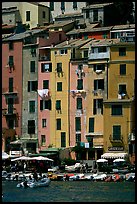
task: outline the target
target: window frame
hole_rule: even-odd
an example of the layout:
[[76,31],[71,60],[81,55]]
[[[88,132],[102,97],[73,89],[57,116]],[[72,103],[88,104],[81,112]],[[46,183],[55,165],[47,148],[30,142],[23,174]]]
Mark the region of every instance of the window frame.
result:
[[122,105],[115,104],[117,105],[111,105],[111,115],[114,116],[122,116],[123,114],[123,110]]
[[120,75],[122,76],[126,75],[126,64],[120,64]]
[[26,11],[26,21],[30,21],[30,11]]
[[36,68],[35,63],[36,65],[35,61],[30,61],[30,73],[35,73],[36,69],[35,71]]
[[82,110],[83,106],[82,103],[82,98],[78,97],[76,100],[77,104],[77,110]]
[[56,130],[61,130],[61,118],[57,118],[56,121]]
[[[121,125],[113,125],[113,132],[112,133],[114,142],[116,140],[120,140],[121,139]],[[120,134],[116,134],[115,131],[117,132],[117,130]],[[115,130],[114,131],[114,129],[115,129]],[[118,131],[118,129],[119,129],[119,130]]]
[[119,47],[119,56],[122,56],[120,57],[125,56],[126,56],[126,47]]
[[36,105],[36,101],[34,100],[30,100],[29,103],[29,113],[35,113],[36,111],[35,112]]
[[47,126],[47,119],[46,118],[42,118],[42,128],[48,127]]
[[62,91],[62,82],[57,82],[57,91],[60,92]]

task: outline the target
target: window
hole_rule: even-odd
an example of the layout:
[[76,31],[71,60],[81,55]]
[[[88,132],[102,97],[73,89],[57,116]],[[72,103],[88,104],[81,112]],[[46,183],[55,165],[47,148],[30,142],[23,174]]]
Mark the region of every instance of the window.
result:
[[45,18],[46,16],[46,14],[44,10],[42,13],[42,17]]
[[9,50],[13,50],[13,45],[14,45],[12,41],[10,41],[9,44]]
[[46,110],[44,109],[51,110],[51,100],[40,100],[40,110]]
[[98,47],[98,53],[105,52],[107,51],[107,48],[104,46],[100,46],[102,47]]
[[67,49],[61,49],[60,52],[61,55],[66,54],[67,54]]
[[31,53],[32,57],[36,57],[36,48],[31,48]]
[[93,12],[93,21],[98,21],[98,10],[94,9]]
[[66,147],[66,133],[65,132],[61,132],[61,147]]
[[116,116],[122,115],[122,105],[112,105],[111,108],[112,113],[110,114],[114,115],[118,115]]
[[8,98],[8,112],[9,114],[13,114],[13,107],[14,109],[13,105],[13,101],[14,103],[13,98]]
[[14,59],[13,56],[9,56],[9,67],[13,67],[14,63]]
[[86,10],[86,18],[89,18],[89,10]]
[[13,92],[13,78],[9,78],[9,92]]
[[56,110],[61,110],[61,100],[56,100]]
[[76,134],[76,143],[79,142],[81,142],[81,134]]
[[35,61],[30,61],[30,71],[31,73],[35,73]]
[[30,21],[30,11],[26,11],[26,21]]
[[120,140],[121,136],[121,126],[120,125],[116,125],[114,126],[113,127],[113,140]]
[[77,98],[77,110],[81,110],[82,108],[82,98]]
[[77,82],[77,90],[83,90],[83,79],[78,79]]
[[62,63],[57,63],[57,72],[62,72]]
[[28,81],[28,92],[35,91],[36,93],[38,86],[38,82],[36,81]]
[[43,89],[49,89],[49,80],[43,80]]
[[126,94],[127,93],[126,89],[126,85],[125,84],[121,84],[120,86],[119,84],[119,94]]
[[126,64],[120,64],[120,75],[126,75]]
[[77,10],[77,2],[73,2],[73,9],[76,10]]
[[47,127],[47,119],[42,119],[42,128]]
[[85,50],[84,53],[84,58],[88,58],[88,50]]
[[105,69],[105,64],[96,64],[92,65],[94,66],[94,71],[99,70],[100,70],[104,71]]
[[29,101],[29,113],[35,113],[35,101]]
[[76,117],[75,120],[75,130],[77,131],[81,131],[81,118],[80,117]]
[[56,128],[57,130],[61,130],[61,119],[56,119]]
[[50,11],[54,11],[54,2],[50,2]]
[[103,99],[94,99],[93,104],[93,112],[94,116],[96,114],[103,114]]
[[28,134],[35,134],[35,120],[28,120]]
[[9,119],[8,122],[8,128],[10,129],[14,129],[15,125],[14,126],[15,122],[14,119]]
[[94,132],[94,118],[89,118],[89,133],[92,132]]
[[46,136],[45,135],[41,135],[41,146],[44,146],[46,143]]
[[62,82],[57,82],[57,91],[62,91]]
[[126,48],[125,47],[121,47],[120,49],[119,47],[119,56],[126,56]]
[[65,2],[61,2],[61,10],[64,11],[65,11]]
[[96,90],[100,89],[104,90],[104,79],[100,79],[98,80],[94,80],[94,90]]
[[49,64],[42,63],[41,66],[41,72],[52,72],[52,63],[47,63]]

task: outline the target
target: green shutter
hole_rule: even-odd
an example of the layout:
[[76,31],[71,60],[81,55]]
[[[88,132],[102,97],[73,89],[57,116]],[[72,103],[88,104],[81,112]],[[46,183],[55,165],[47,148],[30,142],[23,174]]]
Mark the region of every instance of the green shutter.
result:
[[89,133],[92,132],[94,132],[94,118],[89,118]]
[[119,125],[115,125],[117,126],[113,126],[113,140],[120,140],[121,136],[121,126]]
[[82,98],[77,98],[77,109],[82,109]]
[[31,61],[30,64],[30,72],[35,72],[35,61]]
[[61,147],[66,147],[66,133],[65,132],[61,132]]
[[58,100],[56,102],[56,110],[61,110],[61,102],[62,101]]
[[75,125],[76,131],[81,131],[81,118],[80,117],[76,117],[75,120]]

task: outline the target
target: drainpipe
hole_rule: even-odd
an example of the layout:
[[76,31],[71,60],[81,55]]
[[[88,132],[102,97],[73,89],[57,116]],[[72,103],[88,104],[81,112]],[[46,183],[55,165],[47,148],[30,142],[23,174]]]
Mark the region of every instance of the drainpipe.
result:
[[107,58],[107,100],[108,98],[108,66],[109,68],[108,63],[109,60]]
[[68,75],[68,129],[69,143],[69,148],[70,146],[70,62],[69,60],[69,64]]

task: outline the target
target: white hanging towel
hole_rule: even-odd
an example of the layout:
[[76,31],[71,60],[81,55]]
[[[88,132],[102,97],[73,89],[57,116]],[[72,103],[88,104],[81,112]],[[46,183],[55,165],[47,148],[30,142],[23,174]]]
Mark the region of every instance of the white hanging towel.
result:
[[42,99],[48,96],[49,90],[47,89],[41,89],[43,90],[38,90],[38,93],[39,95]]

